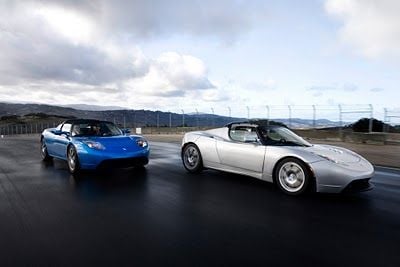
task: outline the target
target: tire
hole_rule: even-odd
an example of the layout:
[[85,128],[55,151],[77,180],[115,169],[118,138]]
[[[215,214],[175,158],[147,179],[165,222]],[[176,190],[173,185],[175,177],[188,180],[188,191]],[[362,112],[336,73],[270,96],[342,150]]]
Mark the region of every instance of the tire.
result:
[[42,138],[41,143],[41,155],[42,161],[47,162],[51,161],[52,159],[52,158],[48,153],[47,147],[45,142]]
[[310,171],[306,164],[300,160],[295,158],[287,158],[278,163],[275,169],[275,181],[279,188],[285,193],[291,195],[299,195],[303,194],[307,191],[312,179],[312,176]]
[[202,157],[199,148],[194,144],[187,144],[183,149],[182,154],[182,158],[183,164],[186,170],[191,173],[199,173],[203,170],[203,166]]
[[72,145],[70,145],[67,150],[67,158],[68,168],[71,174],[75,175],[79,173],[81,169],[80,170],[80,165],[78,155],[76,150],[74,146]]

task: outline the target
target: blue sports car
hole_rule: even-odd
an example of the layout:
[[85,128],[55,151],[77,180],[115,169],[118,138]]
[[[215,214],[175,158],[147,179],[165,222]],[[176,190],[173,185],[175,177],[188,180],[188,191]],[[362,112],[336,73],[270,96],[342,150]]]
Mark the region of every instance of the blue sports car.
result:
[[147,140],[141,136],[135,135],[127,135],[129,131],[123,131],[114,124],[110,122],[105,121],[81,119],[66,120],[55,128],[49,128],[44,130],[41,135],[41,154],[43,161],[50,161],[53,157],[68,161],[68,169],[72,174],[76,174],[83,169],[94,169],[115,167],[119,168],[136,167],[142,167],[148,163],[150,149]]

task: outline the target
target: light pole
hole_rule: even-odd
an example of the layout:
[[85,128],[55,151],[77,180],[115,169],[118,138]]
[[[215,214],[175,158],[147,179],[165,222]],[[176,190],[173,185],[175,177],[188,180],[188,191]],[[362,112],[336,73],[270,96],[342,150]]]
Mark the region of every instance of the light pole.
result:
[[342,126],[343,128],[342,113],[342,107],[339,103],[338,107],[339,111],[339,125],[340,123],[339,130],[339,136],[342,141],[343,138],[343,131]]
[[195,109],[196,113],[196,118],[197,124],[197,128],[199,128],[199,113],[197,108]]
[[373,129],[373,108],[372,104],[369,104],[370,112],[369,128],[369,133],[371,133]]
[[212,115],[212,126],[214,126],[214,109],[215,108],[211,107]]
[[246,106],[247,110],[247,115],[249,121],[250,119],[250,110],[249,106]]
[[289,128],[292,128],[292,121],[291,123],[292,119],[292,110],[290,105],[288,105],[289,115]]
[[186,126],[185,125],[185,114],[183,109],[181,109],[182,113],[182,127]]
[[314,105],[312,105],[313,111],[313,127],[315,130],[316,126],[316,106]]
[[229,118],[231,118],[231,107],[228,106],[228,110]]

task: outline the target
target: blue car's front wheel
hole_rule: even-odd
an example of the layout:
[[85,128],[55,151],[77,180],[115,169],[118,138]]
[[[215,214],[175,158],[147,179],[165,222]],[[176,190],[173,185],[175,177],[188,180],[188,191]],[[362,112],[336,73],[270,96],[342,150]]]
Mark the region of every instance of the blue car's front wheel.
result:
[[71,144],[68,148],[67,155],[68,167],[71,174],[76,174],[80,171],[80,167],[78,155],[76,150],[74,146],[72,145]]
[[52,159],[52,158],[48,153],[46,144],[44,140],[42,138],[41,143],[41,156],[43,161],[46,162],[51,161]]

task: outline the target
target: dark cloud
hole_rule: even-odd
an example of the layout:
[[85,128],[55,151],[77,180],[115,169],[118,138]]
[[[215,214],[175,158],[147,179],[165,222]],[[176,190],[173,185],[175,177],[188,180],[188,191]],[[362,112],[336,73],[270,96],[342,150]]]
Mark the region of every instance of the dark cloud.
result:
[[[45,0],[7,1],[0,2],[0,85],[5,96],[4,90],[15,90],[19,88],[39,94],[54,93],[75,95],[84,92],[97,92],[107,94],[115,90],[129,92],[144,92],[148,95],[157,95],[165,97],[183,96],[189,91],[217,88],[209,79],[205,64],[199,59],[186,55],[177,54],[166,58],[146,58],[137,45],[143,41],[168,38],[175,35],[188,35],[222,43],[233,43],[242,35],[247,33],[257,21],[264,19],[265,7],[261,4],[256,8],[246,1],[197,1],[172,0],[168,1],[157,0],[109,1],[104,0],[94,1],[85,0],[55,1]],[[79,34],[79,29],[85,26],[79,23],[79,19],[74,21],[57,21],[57,14],[46,17],[41,13],[55,8],[61,16],[70,14],[87,19],[92,27],[90,34]],[[66,31],[62,28],[65,24],[78,27],[76,32],[71,28]],[[151,69],[156,69],[156,75],[151,76]]]
[[[111,34],[122,34],[125,36],[144,38],[150,37],[155,38],[169,36],[176,34],[185,34],[216,37],[224,42],[234,42],[239,35],[247,33],[257,21],[264,20],[266,16],[266,5],[261,2],[255,3],[250,1],[224,0],[215,1],[207,0],[202,1],[198,0],[186,1],[188,0],[172,0],[168,1],[160,0],[134,0],[130,1],[122,0],[107,1],[109,0],[90,1],[56,1],[57,5],[61,5],[67,8],[72,8],[80,12],[83,12],[97,21],[99,27]],[[54,5],[54,1],[40,1],[43,3]]]
[[[141,76],[147,73],[147,62],[139,60],[138,56],[128,52],[122,53],[120,57],[114,57],[100,46],[82,43],[75,43],[65,39],[47,25],[43,19],[31,14],[27,14],[23,4],[19,6],[4,7],[0,13],[1,17],[0,22],[0,60],[0,84],[14,84],[26,81],[40,81],[47,80],[51,81],[70,82],[92,85],[99,85],[128,78]],[[134,64],[138,61],[142,64]]]

